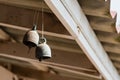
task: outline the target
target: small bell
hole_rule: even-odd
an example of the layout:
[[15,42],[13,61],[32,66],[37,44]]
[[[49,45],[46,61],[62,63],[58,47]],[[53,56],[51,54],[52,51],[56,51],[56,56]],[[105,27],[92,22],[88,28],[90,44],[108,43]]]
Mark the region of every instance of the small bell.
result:
[[42,59],[46,59],[51,58],[51,51],[50,47],[46,44],[46,39],[45,38],[41,38],[40,40],[40,44],[36,47],[36,58],[38,58],[40,62]]
[[28,31],[24,36],[23,41],[24,44],[30,48],[33,47],[37,46],[39,42],[39,35],[37,31],[36,30],[37,26],[35,25],[34,25],[32,30]]

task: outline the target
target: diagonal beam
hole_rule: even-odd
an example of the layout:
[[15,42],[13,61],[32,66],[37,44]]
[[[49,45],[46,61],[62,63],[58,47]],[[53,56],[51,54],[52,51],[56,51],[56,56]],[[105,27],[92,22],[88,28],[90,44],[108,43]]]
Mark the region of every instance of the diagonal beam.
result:
[[[50,8],[55,14],[63,24],[66,28],[71,34],[75,39],[76,41],[83,50],[88,57],[98,70],[106,80],[120,80],[120,79],[119,75],[117,71],[110,60],[108,56],[104,50],[102,46],[96,37],[96,36],[90,26],[83,12],[82,11],[82,10],[77,1],[78,0],[71,0],[73,1],[67,0],[45,0],[45,1]],[[75,5],[76,6],[71,6],[71,5]]]
[[1,29],[0,30],[0,40],[10,40],[10,36],[7,34]]

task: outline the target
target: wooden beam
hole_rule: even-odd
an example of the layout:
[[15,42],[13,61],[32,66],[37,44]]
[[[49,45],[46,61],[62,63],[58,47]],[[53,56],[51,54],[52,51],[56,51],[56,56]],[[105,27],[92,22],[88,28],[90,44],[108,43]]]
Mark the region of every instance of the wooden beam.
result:
[[[25,66],[25,67],[13,64],[10,65],[12,65],[11,69],[12,67],[11,71],[18,76],[19,80],[23,79],[24,80],[24,78],[26,80],[27,77],[30,79],[34,79],[39,80],[40,79],[44,80],[44,78],[43,74],[46,73],[46,72],[34,69],[28,67],[31,67],[29,66]],[[4,64],[6,63],[5,61]],[[28,73],[29,73],[29,74],[28,75]],[[21,77],[22,76],[24,77]],[[26,77],[26,78],[25,78],[25,77]]]
[[116,45],[107,43],[103,43],[103,46],[106,51],[114,54],[120,54],[120,52],[119,45]]
[[[0,10],[2,10],[1,14],[0,12],[0,17],[3,17],[1,18],[0,18],[0,22],[11,24],[12,24],[28,28],[32,28],[33,26],[33,20],[35,12],[35,10],[21,8],[12,6],[8,6],[1,4],[0,6]],[[44,27],[45,31],[53,32],[62,34],[66,34],[69,35],[69,33],[67,31],[56,17],[54,14],[52,14],[44,12],[44,22],[45,26]],[[42,22],[41,16],[41,14],[42,16],[41,11],[39,11],[38,22],[37,27],[38,25],[37,29],[40,30],[41,30],[41,20]]]
[[[73,37],[68,35],[53,33],[54,32],[49,32],[45,31],[44,33],[46,36],[47,37],[47,36],[53,37],[54,37],[55,41],[57,38],[57,42],[59,40],[61,43],[61,38],[63,38],[62,41],[64,39],[61,44],[56,43],[56,42],[51,40],[51,37],[49,40],[49,37],[46,39],[48,39],[49,43],[51,46],[51,48],[55,49],[59,49],[60,50],[73,52],[78,53],[84,53],[80,50],[81,49],[75,46],[78,46],[74,41]],[[107,43],[111,44],[109,43],[116,44],[118,45],[119,43],[120,45],[119,40],[117,40],[119,37],[120,36],[114,33],[101,32],[97,31],[96,33],[98,38],[101,42]],[[1,27],[17,30],[15,29],[19,30],[24,31],[24,32],[29,30],[29,28],[21,27],[22,26],[17,26],[9,24],[4,23],[0,23],[0,26],[3,26]],[[105,50],[108,52],[118,53],[118,55],[120,51],[119,50],[117,46],[116,49],[118,50],[112,50],[112,47],[105,45],[104,46]],[[66,45],[67,43],[68,41],[69,43],[68,39],[69,41],[70,39],[70,43],[67,45]],[[73,46],[69,47],[71,46],[67,46],[70,45],[74,45],[74,48]],[[40,33],[41,35],[41,31],[37,31]],[[65,46],[63,42],[65,41],[65,42]],[[23,33],[22,37],[24,35]],[[55,46],[58,45],[60,46]]]
[[118,62],[120,62],[120,60],[118,56],[110,56],[111,60]]
[[[110,18],[109,9],[109,2],[107,2],[100,0],[90,0],[92,1],[84,0],[78,0],[79,4],[81,5],[82,9],[86,15],[97,16],[101,17]],[[95,3],[95,4],[92,3],[96,2]]]
[[96,34],[98,38],[101,42],[106,43],[117,45],[119,45],[120,43],[120,38],[119,40],[120,36],[116,33],[111,33],[103,32],[99,31],[101,32],[97,31],[96,30]]
[[[26,80],[37,80],[37,79],[29,77],[24,76],[20,76],[19,74],[19,79]],[[43,78],[42,80],[44,80]],[[41,78],[42,78],[42,77],[41,76]]]
[[89,71],[94,73],[98,71],[90,69],[80,67],[74,66],[69,65],[61,64],[50,62],[43,61],[43,63],[50,65],[57,66],[69,69],[80,71]]
[[2,29],[0,27],[0,41],[7,41],[16,42],[11,36]]
[[[13,72],[18,73],[19,76],[21,74],[22,76],[24,76],[24,77],[22,77],[20,76],[20,80],[22,78],[24,79],[25,76],[25,80],[26,80],[26,77],[29,77],[30,79],[33,78],[33,79],[37,79],[37,80],[42,79],[42,80],[61,80],[62,79],[62,80],[79,80],[75,78],[71,78],[71,77],[65,77],[65,76],[55,75],[55,74],[45,73],[45,72],[40,72],[40,71],[33,71],[33,70],[27,68],[21,68],[19,66],[13,67],[14,70]],[[82,76],[80,80],[82,79],[83,80]],[[25,74],[28,74],[28,75],[25,75]],[[85,78],[84,80],[86,80]],[[91,80],[91,79],[88,79]],[[31,72],[30,72],[31,71]],[[24,72],[24,73],[23,72]],[[28,73],[29,73],[29,74]]]
[[16,42],[14,38],[7,33],[2,29],[0,29],[0,40],[4,42],[5,41]]
[[[61,34],[50,32],[44,31],[44,33],[48,40],[48,42],[50,45],[52,49],[56,49],[66,51],[78,53],[83,53],[81,49],[79,47],[74,41],[74,38],[72,36],[68,35]],[[19,26],[12,25],[4,23],[0,23],[0,27],[1,26],[5,28],[8,28],[8,30],[13,29],[12,31],[15,31],[16,29],[24,32],[20,33],[22,34],[23,37],[24,36],[25,32],[31,29]],[[21,42],[21,39],[19,38],[24,38],[19,36],[22,36],[21,35],[16,33],[17,37],[17,39],[20,39]],[[41,32],[39,29],[38,32],[39,33],[41,34]],[[68,46],[70,45],[74,45],[72,46]],[[57,43],[62,42],[59,44]],[[53,39],[54,36],[54,41]],[[71,40],[71,41],[67,41],[70,40]],[[72,44],[70,43],[72,42]],[[50,38],[51,37],[53,38]],[[62,38],[64,39],[61,39]],[[55,42],[56,41],[58,42]]]
[[[73,37],[68,35],[59,34],[45,31],[46,38],[47,36],[49,36],[54,37],[54,38],[57,42],[50,40],[52,39],[48,37],[49,38],[47,38],[50,45],[52,49],[54,49],[66,51],[78,53],[83,53],[78,46],[74,41]],[[119,38],[119,35],[118,35],[114,33],[115,34],[111,33],[102,32],[98,32],[96,33],[100,41],[105,43],[109,43],[110,46],[110,43],[115,44],[114,46],[117,44],[119,44],[119,41],[117,41],[117,38]],[[27,28],[19,26],[12,25],[4,23],[0,23],[0,26],[7,28],[8,28],[12,29],[17,30],[15,29],[23,31],[27,31],[30,29],[28,28]],[[107,52],[111,52],[115,53],[120,54],[119,52],[120,52],[119,48],[118,47],[117,45],[115,49],[116,50],[111,50],[114,48],[107,45],[109,44],[104,44],[103,46]],[[74,45],[72,46],[67,46],[69,45]],[[41,34],[41,31],[38,32]],[[62,42],[59,44],[57,43]],[[60,39],[63,38],[62,40]],[[64,42],[63,40],[64,38]],[[68,41],[69,40],[71,41]]]
[[41,8],[43,7],[45,12],[49,12],[52,13],[48,6],[44,3],[42,5],[42,0],[19,0],[21,1],[15,0],[10,0],[12,1],[4,0],[0,0],[0,3],[3,4],[14,6],[19,7],[30,9],[39,10],[41,11],[42,9]]
[[[19,25],[25,27],[23,26],[28,27],[30,28],[31,27],[33,18],[34,12],[35,11],[27,9],[17,7],[2,5],[0,5],[0,8],[2,11],[0,14],[2,18],[0,20],[1,22],[5,22],[11,24]],[[94,17],[96,16],[92,17],[94,16],[87,16],[88,20],[89,18],[90,23],[93,28],[93,29],[102,31],[113,32],[115,33],[116,31],[114,26],[111,26],[114,21],[114,20],[106,18]],[[44,18],[45,16],[45,29],[47,29],[47,31],[58,32],[64,33],[62,32],[66,33],[67,31],[63,28],[62,30],[63,25],[62,27],[61,22],[60,24],[58,20],[57,23],[56,20],[57,20],[56,17],[55,18],[53,14],[48,15],[48,13],[45,13]],[[46,26],[52,26],[53,28],[51,29],[48,27]],[[39,22],[42,22],[41,21],[41,19],[39,15]],[[42,26],[41,25],[40,23],[39,24],[38,26]],[[99,26],[97,25],[95,24],[99,24]],[[11,17],[12,15],[13,19]],[[17,21],[16,22],[16,23],[13,22]],[[41,16],[41,11],[40,14]],[[56,26],[61,26],[59,27]],[[55,24],[54,22],[55,22],[56,22]],[[54,24],[53,26],[53,22]],[[22,16],[19,16],[20,15]],[[22,17],[23,16],[25,17]],[[58,29],[60,30],[57,30]]]
[[[54,80],[52,79],[57,80],[62,80],[60,79],[65,80],[78,80],[76,78],[66,77],[61,76],[48,73],[47,73],[40,71],[31,69],[27,67],[28,68],[18,66],[16,65],[10,65],[12,66],[11,69],[12,72],[15,73],[20,80],[22,79],[25,80],[23,79],[28,80],[40,80],[38,79],[47,80]],[[3,63],[3,65],[5,64],[7,63]],[[83,79],[82,77],[81,79]],[[29,73],[29,74],[28,75],[28,73]],[[26,76],[26,74],[27,74],[27,75]],[[90,78],[90,80],[91,80],[91,79]]]
[[120,69],[118,69],[119,75],[120,73]]
[[[91,63],[85,55],[80,53],[80,54],[74,51],[74,52],[59,50],[61,49],[52,48],[52,45],[49,44],[50,48],[51,46],[52,52],[52,58],[48,61],[62,64],[65,64],[78,67],[82,67],[90,69],[95,69]],[[0,52],[3,53],[16,56],[23,57],[27,58],[36,59],[35,56],[35,49],[33,48],[31,49],[30,54],[27,54],[28,50],[28,48],[22,44],[21,43],[17,44],[19,43],[0,43],[1,44],[0,47]],[[59,42],[55,45],[58,47],[60,46],[57,46],[63,43],[61,43]],[[72,44],[68,44],[73,46],[75,45]],[[66,46],[62,45],[61,47],[65,47]],[[68,48],[71,49],[75,49],[73,48]],[[68,45],[65,43],[64,43],[64,44]],[[81,59],[81,61],[78,60]],[[78,48],[77,50],[79,50]],[[63,56],[64,54],[64,58]],[[73,60],[74,58],[74,62]]]
[[120,69],[120,64],[115,62],[114,64],[117,69]]
[[92,16],[87,16],[87,17],[89,20],[89,22],[92,28],[97,31],[100,31],[112,33],[116,33],[115,26],[115,19],[110,18],[109,20],[109,18],[105,18]]
[[14,64],[20,64],[18,63],[23,64],[18,66],[24,66],[28,68],[32,67],[33,68],[37,70],[44,71],[44,72],[48,72],[63,76],[67,76],[73,78],[75,78],[80,79],[78,78],[82,79],[81,78],[85,79],[89,79],[94,80],[95,79],[96,80],[100,80],[101,76],[97,76],[89,74],[84,73],[86,72],[81,72],[69,69],[56,66],[49,65],[41,62],[41,64],[39,61],[31,59],[19,57],[9,55],[1,54],[0,53],[0,58],[1,56],[0,61]]
[[120,59],[119,58],[120,56],[118,54],[110,53],[109,54],[110,58],[113,63],[117,69],[120,69],[120,63],[119,65]]
[[[44,33],[46,36],[47,37],[47,36],[56,37],[53,39],[58,38],[57,40],[62,40],[59,38],[63,38],[65,42],[65,46],[63,42],[61,44],[55,43],[57,42],[50,40],[52,39],[46,38],[48,39],[49,43],[51,46],[51,48],[55,49],[59,49],[60,50],[73,52],[78,53],[84,53],[80,50],[78,49],[81,49],[75,46],[78,46],[74,41],[73,37],[68,35],[59,34],[51,32],[44,31],[46,32]],[[101,32],[97,31],[96,33],[98,38],[101,42],[108,43],[116,44],[120,44],[118,40],[117,42],[117,40],[119,37],[120,36],[114,33]],[[24,32],[29,30],[29,28],[27,28],[19,26],[12,25],[4,23],[0,23],[0,26],[7,28],[13,29],[16,30],[16,29],[19,30],[24,31]],[[111,50],[114,48],[106,45],[104,45],[105,50],[108,52],[118,53],[118,55],[120,51],[116,45],[116,48],[118,50]],[[71,47],[66,45],[68,41],[69,42],[70,41],[67,40],[72,40],[70,42],[71,43],[67,45],[74,45],[74,47],[72,46]],[[38,32],[41,34],[41,31]],[[55,46],[58,45],[60,46]]]
[[[120,78],[117,72],[117,71],[110,60],[108,56],[104,50],[100,43],[97,39],[94,33],[93,34],[93,30],[91,29],[87,20],[78,3],[77,0],[72,1],[66,0],[62,1],[64,0],[59,1],[61,0],[45,0],[45,1],[50,8],[55,14],[63,24],[66,28],[76,40],[79,45],[84,51],[91,61],[102,75],[106,80],[120,80]],[[70,5],[76,5],[74,6],[70,7],[72,6]],[[105,62],[106,60],[107,62],[107,63]],[[104,57],[104,61],[103,59]]]
[[[0,9],[3,11],[0,13],[2,18],[0,20],[1,22],[5,22],[10,24],[21,25],[23,27],[25,27],[30,28],[32,24],[32,20],[33,18],[34,12],[33,10],[29,10],[20,8],[13,7],[4,5],[0,5]],[[91,16],[93,17],[87,16],[90,20],[91,24],[95,30],[97,30],[111,32],[111,30],[114,30],[109,23],[111,23],[111,20],[105,18],[95,17]],[[63,27],[56,18],[57,17],[50,17],[50,16],[54,16],[50,14],[48,17],[48,15],[46,12],[44,17],[46,18],[47,16],[47,21],[45,18],[45,22],[46,26],[51,26],[53,26],[51,27],[56,26],[54,27],[55,29],[52,28],[52,31],[49,27],[45,27],[46,30],[47,28],[47,31],[57,32],[58,30],[57,29],[61,30],[61,31],[58,31],[60,32],[62,31],[63,32],[68,32],[63,28],[62,30],[62,27]],[[52,21],[53,23],[56,19],[58,22],[57,22],[53,25],[52,25]],[[11,16],[14,18],[13,20],[11,17]],[[46,23],[46,22],[50,22],[51,23]],[[99,24],[99,26],[97,25],[94,24]],[[41,19],[40,17],[39,21]],[[17,21],[16,22],[16,23],[13,22]],[[92,24],[93,22],[93,26]],[[14,13],[15,12],[17,13]],[[20,15],[22,16],[19,16]],[[25,17],[22,17],[23,16]]]
[[[106,3],[103,1],[97,1],[96,0],[97,7],[97,9],[95,4],[95,6],[93,5],[91,4],[96,1],[94,1],[94,0],[89,1],[88,3],[88,0],[86,4],[86,1],[82,0],[84,1],[80,0],[79,0],[80,4],[83,4],[83,7],[82,7],[86,15],[98,16],[103,17],[110,18],[108,12],[107,14],[108,10],[107,12],[108,8],[107,10],[105,9],[109,7],[107,5],[108,3],[107,1]],[[15,0],[10,0],[12,1],[4,0],[0,0],[0,3],[3,4],[14,6],[24,8],[38,10],[42,11],[41,10],[42,4],[42,0],[19,0],[21,1]],[[52,12],[46,4],[44,2],[43,7],[46,12],[48,12],[52,13]],[[98,2],[100,4],[98,9]],[[93,7],[94,6],[94,9],[90,7]],[[91,5],[89,5],[90,3]]]
[[[69,35],[59,34],[51,32],[44,31],[44,33],[45,35],[55,37],[67,39],[74,40],[74,38],[73,37]],[[27,31],[31,29],[19,26],[9,24],[5,23],[0,23],[0,26],[3,27],[15,29],[25,31]],[[37,31],[40,33],[41,35],[41,31]]]
[[1,29],[0,30],[0,40],[6,40],[4,41],[9,40],[10,40],[10,36],[7,34]]
[[18,80],[18,78],[15,74],[10,71],[6,69],[1,66],[0,67],[0,76],[1,74],[0,80]]

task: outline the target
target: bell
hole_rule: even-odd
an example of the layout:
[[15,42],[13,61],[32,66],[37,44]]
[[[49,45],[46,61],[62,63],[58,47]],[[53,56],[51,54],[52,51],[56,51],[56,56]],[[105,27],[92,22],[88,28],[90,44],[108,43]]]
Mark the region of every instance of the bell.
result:
[[40,40],[40,44],[36,47],[36,58],[38,58],[40,62],[42,59],[47,59],[51,58],[51,50],[49,46],[48,44],[47,46],[46,39],[45,38],[41,38]]
[[36,30],[37,27],[38,26],[34,25],[32,30],[28,31],[25,35],[23,39],[23,43],[30,48],[33,47],[37,46],[39,42],[39,35],[37,31]]

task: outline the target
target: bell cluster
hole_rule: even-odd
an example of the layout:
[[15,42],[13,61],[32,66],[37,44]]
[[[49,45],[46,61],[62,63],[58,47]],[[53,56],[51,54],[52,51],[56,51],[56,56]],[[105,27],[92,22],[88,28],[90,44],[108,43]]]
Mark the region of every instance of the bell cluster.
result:
[[36,29],[37,27],[35,24],[32,29],[33,30],[28,30],[30,31],[26,32],[23,38],[23,44],[27,46],[28,46],[29,49],[33,48],[31,47],[36,47],[35,52],[35,56],[38,60],[39,58],[39,61],[42,61],[43,59],[47,59],[51,58],[51,50],[48,44],[47,45],[47,41],[45,37],[40,37]]

